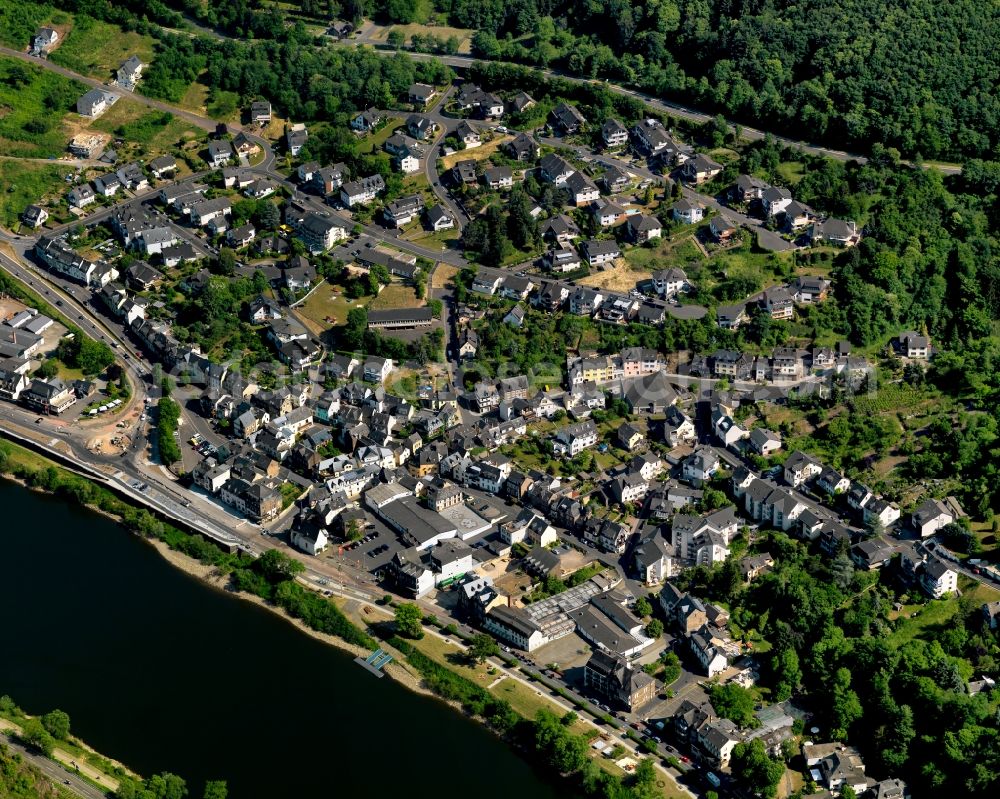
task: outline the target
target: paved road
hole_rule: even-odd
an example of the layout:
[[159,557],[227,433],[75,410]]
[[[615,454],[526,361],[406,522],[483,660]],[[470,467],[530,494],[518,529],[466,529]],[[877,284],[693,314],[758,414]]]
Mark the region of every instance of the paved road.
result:
[[34,163],[81,168],[95,168],[104,169],[108,167],[108,164],[97,159],[87,159],[62,156],[54,160],[51,158],[36,158],[2,155],[0,155],[0,160],[7,161],[14,161],[22,163]]
[[423,167],[424,173],[432,192],[438,200],[452,216],[456,223],[456,227],[460,232],[469,221],[466,214],[452,199],[449,191],[441,185],[441,176],[437,170],[437,159],[436,154],[442,140],[450,133],[456,129],[461,120],[446,116],[441,111],[456,88],[451,85],[439,99],[433,109],[426,112],[421,112],[423,116],[427,116],[437,127],[438,133],[428,145]]
[[216,123],[203,117],[168,104],[142,95],[138,93],[124,91],[103,81],[85,76],[54,63],[47,59],[41,59],[30,56],[25,52],[0,46],[0,54],[19,59],[68,78],[85,84],[90,87],[103,89],[133,100],[150,108],[171,113],[198,127],[207,131],[215,131]]
[[[219,122],[174,105],[148,97],[136,92],[128,92],[110,84],[78,73],[54,63],[50,60],[33,57],[22,51],[0,46],[0,53],[30,63],[91,87],[107,90],[155,110],[167,112],[205,131],[214,132]],[[264,153],[264,159],[258,167],[267,172],[273,165],[275,157],[270,143],[256,134],[251,125],[240,129],[261,147]]]
[[[459,120],[444,116],[440,111],[447,99],[447,95],[427,114],[439,127],[439,135],[428,149],[424,167],[428,181],[434,193],[454,215],[460,227],[466,218],[441,185],[437,174],[433,152],[441,139],[457,126]],[[364,231],[373,237],[414,254],[434,260],[441,260],[456,266],[465,266],[467,261],[454,251],[429,248],[399,239],[396,231],[390,231],[375,225],[367,225]],[[169,112],[207,131],[214,131],[218,125],[216,121],[170,104],[132,93],[132,99],[155,109]],[[102,82],[82,75],[44,59],[38,59],[10,48],[0,47],[0,53],[12,56],[91,86],[107,88]],[[259,136],[251,129],[243,130],[263,148],[264,159],[254,170],[280,182],[294,191],[298,188],[282,175],[274,171],[276,156],[269,142]],[[767,249],[783,250],[793,247],[789,243],[760,227],[756,221],[727,209],[727,213],[757,230],[759,243]],[[651,172],[608,157],[603,160],[618,164],[646,177],[655,177]],[[112,212],[110,208],[84,219],[88,223],[105,218]],[[354,223],[341,214],[333,214],[350,228]],[[709,205],[721,208],[720,204],[712,198],[703,199]],[[309,200],[320,205],[325,213],[331,213],[326,206],[314,200]],[[467,57],[454,57],[471,62],[475,60]],[[630,91],[614,87],[625,93]],[[577,151],[586,149],[576,146]],[[184,236],[191,242],[191,236]]]
[[[582,694],[572,685],[561,680],[548,677],[526,657],[518,654],[521,664],[510,665],[506,656],[490,657],[487,662],[508,679],[516,681],[526,688],[566,712],[575,712],[582,723],[597,730],[600,734],[613,739],[613,743],[620,743],[628,755],[638,759],[649,757],[632,738],[624,733],[629,728],[623,724],[620,730],[595,721],[586,713],[579,713],[576,706],[553,690],[553,685],[566,690],[579,699],[594,706],[598,713],[605,714],[593,701],[591,697]],[[658,757],[653,757],[653,764],[659,772],[673,783],[680,792],[694,799],[695,794],[676,781],[676,777],[662,765],[659,758],[668,756],[670,747],[661,744],[658,748]],[[428,626],[425,630],[431,635],[456,646],[460,651],[467,651],[467,645],[443,634]],[[534,681],[528,679],[521,670],[535,677]]]
[[135,353],[134,348],[125,336],[92,312],[87,304],[92,292],[82,286],[60,286],[50,280],[44,272],[34,270],[0,252],[0,268],[26,284],[48,301],[56,305],[70,320],[92,339],[105,342],[117,350],[117,354],[141,385],[143,378],[150,373],[150,369]]
[[714,197],[707,195],[701,194],[685,186],[681,188],[685,197],[694,201],[699,202],[713,209],[733,221],[734,224],[740,225],[756,233],[759,246],[763,249],[779,252],[797,249],[796,245],[784,239],[776,233],[765,228],[762,220],[743,214],[722,203]]
[[621,153],[610,153],[596,152],[591,148],[586,146],[568,142],[561,138],[538,136],[538,142],[560,149],[567,149],[573,151],[580,157],[585,157],[596,163],[607,165],[613,165],[623,170],[647,179],[662,183],[666,180],[664,176],[656,173],[645,167],[632,161],[620,157]]
[[[402,239],[398,235],[399,231],[372,224],[363,226],[364,235],[415,255],[434,261],[442,261],[458,267],[465,267],[469,262],[456,251],[435,249]],[[345,213],[334,209],[317,196],[298,192],[298,186],[278,173],[270,173],[270,177],[296,193],[296,199],[317,212],[328,215],[333,219],[338,220],[348,231],[355,225],[354,220]]]
[[97,789],[70,770],[50,759],[33,751],[11,738],[6,738],[5,742],[10,749],[19,754],[59,787],[85,799],[105,799],[107,794]]
[[[460,267],[466,265],[467,261],[455,252],[433,249],[399,239],[395,231],[389,231],[376,225],[367,225],[364,231],[372,237],[414,254],[433,260],[442,260]],[[294,192],[299,187],[274,170],[276,156],[270,143],[256,134],[251,128],[247,127],[242,130],[263,149],[264,155],[262,162],[251,169],[280,183]],[[218,125],[216,121],[166,103],[151,99],[138,94],[130,94],[131,98],[152,108],[169,112],[207,131],[214,131]],[[0,46],[0,54],[9,55],[94,87],[109,88],[99,81],[79,74],[44,59],[33,58],[24,53]],[[81,223],[90,225],[108,218],[114,210],[124,203],[118,203],[50,232],[57,233],[64,229]],[[335,212],[316,198],[307,196],[306,201],[316,209],[329,214],[342,221],[349,230],[355,223],[343,214]],[[185,238],[203,249],[201,242],[192,232],[179,227]],[[30,248],[37,236],[22,237],[26,247]],[[158,190],[151,189],[142,195],[143,200],[156,195]],[[186,180],[190,181],[209,173],[203,172]]]

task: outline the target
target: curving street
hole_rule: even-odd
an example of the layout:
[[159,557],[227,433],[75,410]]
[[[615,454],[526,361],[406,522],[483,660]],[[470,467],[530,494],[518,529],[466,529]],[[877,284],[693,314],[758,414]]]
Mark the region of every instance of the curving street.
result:
[[423,165],[423,172],[430,188],[436,198],[452,216],[459,231],[463,229],[470,219],[452,199],[450,193],[441,184],[441,177],[436,166],[440,146],[444,138],[456,129],[462,120],[444,115],[442,110],[455,90],[455,86],[450,86],[437,100],[432,109],[417,113],[430,119],[437,127],[437,135],[427,144],[427,152]]

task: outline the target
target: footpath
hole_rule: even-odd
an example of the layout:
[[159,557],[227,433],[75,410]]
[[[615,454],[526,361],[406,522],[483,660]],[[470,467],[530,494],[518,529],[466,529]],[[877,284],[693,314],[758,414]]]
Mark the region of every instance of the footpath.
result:
[[[98,785],[110,792],[116,791],[118,787],[118,780],[97,769],[86,762],[79,762],[78,757],[56,746],[50,758],[71,770],[76,771]],[[0,717],[0,731],[10,730],[17,734],[21,733],[21,726]]]

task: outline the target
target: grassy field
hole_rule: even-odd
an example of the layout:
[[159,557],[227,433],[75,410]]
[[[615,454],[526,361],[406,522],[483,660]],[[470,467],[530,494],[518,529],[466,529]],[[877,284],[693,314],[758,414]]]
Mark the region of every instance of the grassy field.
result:
[[49,25],[63,30],[71,20],[70,15],[46,4],[38,3],[23,3],[12,0],[0,0],[0,43],[19,50],[26,48],[30,43],[31,38],[39,27]]
[[57,469],[64,478],[71,473],[56,464],[52,461],[45,458],[26,448],[5,439],[5,444],[9,451],[8,462],[13,466],[24,466],[36,471],[52,466]]
[[794,161],[792,162],[783,162],[779,164],[776,170],[778,174],[788,186],[793,187],[801,180],[804,175],[804,164],[800,162]]
[[664,238],[651,247],[634,247],[629,249],[624,256],[633,269],[639,269],[653,271],[674,266],[685,267],[692,262],[702,261],[705,257],[688,231],[677,237],[668,239]]
[[553,710],[552,703],[543,696],[541,696],[523,684],[509,677],[494,686],[490,691],[495,695],[509,702],[513,708],[527,718],[534,718],[540,709]]
[[465,29],[446,26],[429,25],[414,23],[403,25],[395,25],[391,27],[381,27],[372,35],[372,42],[386,43],[390,30],[395,30],[403,34],[408,44],[414,34],[425,36],[432,35],[439,39],[446,40],[453,36],[459,40],[458,54],[467,54],[471,52],[471,38],[475,31],[470,29]]
[[[212,93],[206,85],[197,81],[190,85],[178,104],[182,108],[202,115],[206,115]],[[225,113],[211,114],[213,119],[226,120],[232,116],[237,105],[238,98],[234,93],[220,92],[220,94],[231,95],[231,101],[223,108],[217,109],[226,111]]]
[[60,361],[57,361],[58,374],[57,377],[65,382],[70,382],[78,380],[84,380],[86,377],[81,369],[69,367]]
[[358,147],[359,153],[369,153],[381,151],[385,141],[395,133],[399,128],[403,127],[403,120],[399,117],[389,117],[385,125],[374,133],[364,138],[360,143]]
[[51,55],[51,61],[80,73],[103,80],[109,78],[126,59],[135,54],[146,66],[154,58],[154,41],[152,37],[134,32],[127,32],[116,26],[81,14],[77,18],[66,39]]
[[751,246],[745,245],[738,248],[721,252],[710,261],[711,273],[704,269],[689,275],[700,287],[710,290],[722,280],[744,278],[754,281],[761,289],[781,283],[786,280],[783,276],[791,259],[791,253],[771,253],[755,251]]
[[612,269],[595,273],[576,281],[581,285],[589,286],[619,292],[627,292],[636,288],[636,282],[650,279],[650,272],[643,269],[639,270],[634,269],[627,259],[617,259]]
[[38,204],[46,198],[54,199],[66,189],[65,176],[73,172],[71,168],[54,164],[49,164],[8,159],[0,159],[0,186],[4,187],[0,195],[0,225],[6,228],[11,228],[17,224],[21,214],[27,205]]
[[197,128],[167,112],[151,111],[136,102],[123,98],[91,125],[92,129],[122,137],[127,143],[118,150],[123,159],[134,156],[141,157],[162,153],[171,150],[183,142],[195,138],[201,133]]
[[312,293],[304,303],[296,308],[297,314],[312,328],[314,333],[319,333],[333,326],[345,324],[348,311],[357,305],[365,306],[370,300],[370,296],[353,300],[347,299],[339,287],[324,283]]
[[[434,204],[435,200],[433,195],[425,173],[421,170],[420,172],[407,175],[402,179],[402,189],[405,194],[419,194],[424,195],[426,200],[430,206]],[[418,220],[417,227],[421,228],[421,224]]]
[[994,521],[987,522],[983,521],[979,522],[972,521],[971,524],[972,531],[979,540],[982,547],[982,553],[977,556],[989,561],[995,561],[995,553],[997,546],[997,532],[994,531]]
[[456,228],[435,232],[433,231],[429,232],[422,227],[417,227],[400,237],[404,240],[415,242],[427,247],[433,247],[437,246],[443,249],[447,249],[449,242],[454,242],[461,238],[461,232]]
[[413,646],[432,659],[447,666],[456,673],[482,686],[488,685],[493,680],[486,672],[485,666],[471,663],[461,655],[459,648],[449,641],[445,641],[433,634],[425,634],[423,639],[412,641]]
[[417,297],[414,287],[398,283],[393,283],[385,287],[377,296],[372,299],[367,308],[373,310],[383,310],[397,308],[416,308],[424,305],[424,300]]
[[54,157],[64,153],[68,139],[60,123],[86,89],[82,84],[29,64],[7,58],[0,58],[0,154],[19,157]]
[[741,154],[729,148],[721,147],[710,150],[708,155],[723,165],[738,160]]
[[[922,636],[924,632],[934,628],[943,629],[960,610],[959,599],[954,596],[939,600],[933,600],[923,605],[912,605],[904,606],[901,616],[905,617],[898,627],[889,637],[889,641],[897,647],[902,645],[908,641]],[[964,577],[959,578],[959,587],[966,599],[971,600],[973,607],[1000,599],[1000,591],[983,585]]]

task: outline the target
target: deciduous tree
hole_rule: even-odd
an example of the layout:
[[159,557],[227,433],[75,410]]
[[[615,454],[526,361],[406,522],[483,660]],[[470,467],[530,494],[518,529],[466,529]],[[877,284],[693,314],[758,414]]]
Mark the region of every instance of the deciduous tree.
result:
[[493,637],[487,634],[478,634],[473,637],[468,650],[470,657],[476,662],[483,663],[490,657],[498,655],[500,651],[499,646]]
[[413,639],[419,639],[423,637],[422,621],[423,615],[419,607],[412,603],[402,603],[396,608],[395,615],[395,622],[396,628],[400,635]]

